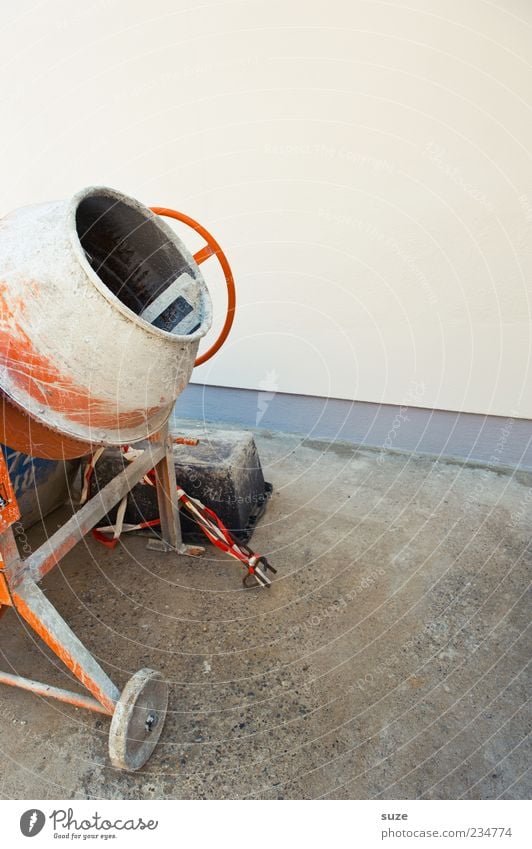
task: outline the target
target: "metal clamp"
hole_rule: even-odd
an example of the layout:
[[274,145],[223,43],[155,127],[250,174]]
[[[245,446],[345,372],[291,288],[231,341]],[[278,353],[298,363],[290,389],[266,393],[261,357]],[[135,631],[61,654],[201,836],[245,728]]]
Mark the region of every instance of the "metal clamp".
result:
[[258,586],[265,588],[269,588],[272,582],[266,573],[270,571],[276,575],[277,570],[270,564],[265,556],[257,556],[246,546],[240,544],[240,548],[244,551],[250,554],[250,559],[248,565],[248,571],[243,580],[244,588],[249,589]]

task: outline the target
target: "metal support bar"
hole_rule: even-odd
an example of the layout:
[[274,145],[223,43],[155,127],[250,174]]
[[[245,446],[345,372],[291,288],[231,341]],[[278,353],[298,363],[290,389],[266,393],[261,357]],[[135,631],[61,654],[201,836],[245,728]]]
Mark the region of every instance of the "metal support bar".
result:
[[120,692],[87,649],[75,635],[56,609],[33,580],[26,578],[12,594],[13,604],[21,616],[103,706],[107,714],[113,714],[115,705],[120,696]]
[[[18,549],[15,537],[11,526],[9,527],[0,534],[0,554],[1,556],[0,569],[7,582],[12,575],[16,573],[22,561]],[[6,604],[11,602],[4,601]]]
[[7,582],[2,570],[0,567],[0,612],[3,608],[3,606],[11,606],[12,603]]
[[167,424],[158,438],[153,438],[143,452],[76,513],[25,561],[20,558],[12,528],[8,527],[0,536],[0,574],[5,592],[0,601],[0,610],[4,610],[6,604],[12,604],[21,616],[94,697],[84,696],[5,673],[0,673],[0,682],[25,689],[112,716],[121,693],[85,646],[76,636],[36,583],[65,556],[144,476],[150,469],[155,468],[158,499],[163,540],[168,549],[183,550],[179,520],[178,502],[172,446]]
[[155,465],[156,487],[162,539],[167,548],[179,551],[183,545],[182,541],[179,514],[179,509],[172,442],[169,436],[168,425],[160,435],[164,448],[164,453],[159,462]]
[[4,684],[29,691],[39,696],[48,697],[99,713],[109,715],[107,709],[94,698],[63,689],[55,687],[16,675],[0,671],[0,684]]
[[142,454],[107,484],[97,495],[92,498],[40,547],[26,559],[15,564],[11,568],[10,585],[15,588],[25,575],[37,582],[86,535],[102,517],[106,515],[161,458],[165,456],[166,448],[165,443],[151,443]]

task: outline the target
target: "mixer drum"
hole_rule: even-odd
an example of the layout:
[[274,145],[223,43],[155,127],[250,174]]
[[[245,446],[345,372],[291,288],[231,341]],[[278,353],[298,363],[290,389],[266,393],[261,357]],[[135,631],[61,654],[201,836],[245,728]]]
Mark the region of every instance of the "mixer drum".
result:
[[119,445],[139,441],[159,430],[169,417],[175,401],[190,379],[200,339],[211,326],[211,302],[200,271],[187,247],[164,221],[136,201],[108,188],[88,188],[67,201],[48,203],[22,208],[0,220],[0,387],[3,403],[1,442],[33,456],[53,459],[82,456],[97,445]]

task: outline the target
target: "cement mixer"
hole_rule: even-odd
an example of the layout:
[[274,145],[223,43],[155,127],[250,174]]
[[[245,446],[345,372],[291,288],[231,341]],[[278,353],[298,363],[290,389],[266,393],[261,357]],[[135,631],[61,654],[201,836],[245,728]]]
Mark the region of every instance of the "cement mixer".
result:
[[162,219],[132,199],[109,189],[93,188],[80,192],[69,201],[41,204],[17,210],[0,221],[0,386],[6,400],[3,443],[34,456],[51,458],[81,456],[98,444],[112,445],[134,443],[153,434],[167,421],[176,399],[189,381],[200,339],[211,326],[211,304],[199,267],[181,240]]
[[[91,695],[84,695],[0,671],[0,682],[111,716],[109,748],[112,763],[119,768],[136,770],[146,762],[160,737],[167,706],[167,687],[160,674],[148,668],[135,673],[121,693],[38,587],[39,580],[153,468],[155,475],[161,531],[160,550],[197,553],[181,539],[172,447],[167,424],[175,402],[191,377],[200,341],[211,325],[211,301],[198,264],[215,255],[219,259],[226,277],[229,296],[227,316],[218,340],[199,361],[203,361],[217,350],[229,333],[235,310],[234,283],[226,256],[209,232],[186,215],[163,207],[152,210],[110,188],[86,188],[69,200],[24,207],[0,220],[0,396],[3,408],[0,441],[11,448],[40,458],[61,459],[85,456],[101,446],[144,445],[138,457],[25,560],[19,556],[12,526],[21,516],[3,456],[0,451],[0,617],[11,605],[66,665]],[[194,257],[163,217],[177,218],[202,234],[208,244]]]

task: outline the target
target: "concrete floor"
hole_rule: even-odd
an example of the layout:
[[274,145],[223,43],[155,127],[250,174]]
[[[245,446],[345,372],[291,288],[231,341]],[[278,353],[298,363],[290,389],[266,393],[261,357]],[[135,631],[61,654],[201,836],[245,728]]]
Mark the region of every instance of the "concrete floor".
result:
[[[262,433],[257,439],[266,475],[276,491],[252,542],[256,549],[267,553],[280,570],[271,591],[243,592],[239,565],[211,548],[202,560],[148,553],[145,539],[129,539],[113,553],[93,543],[80,544],[42,584],[50,598],[120,686],[142,665],[160,669],[171,683],[170,710],[159,746],[143,771],[130,775],[111,769],[107,757],[108,719],[6,687],[0,688],[1,795],[5,798],[469,798],[526,798],[529,794],[526,772],[529,761],[526,673],[530,608],[527,591],[531,549],[532,494],[528,477],[411,456],[392,455]],[[1,667],[66,687],[69,677],[9,611],[1,622]]]

